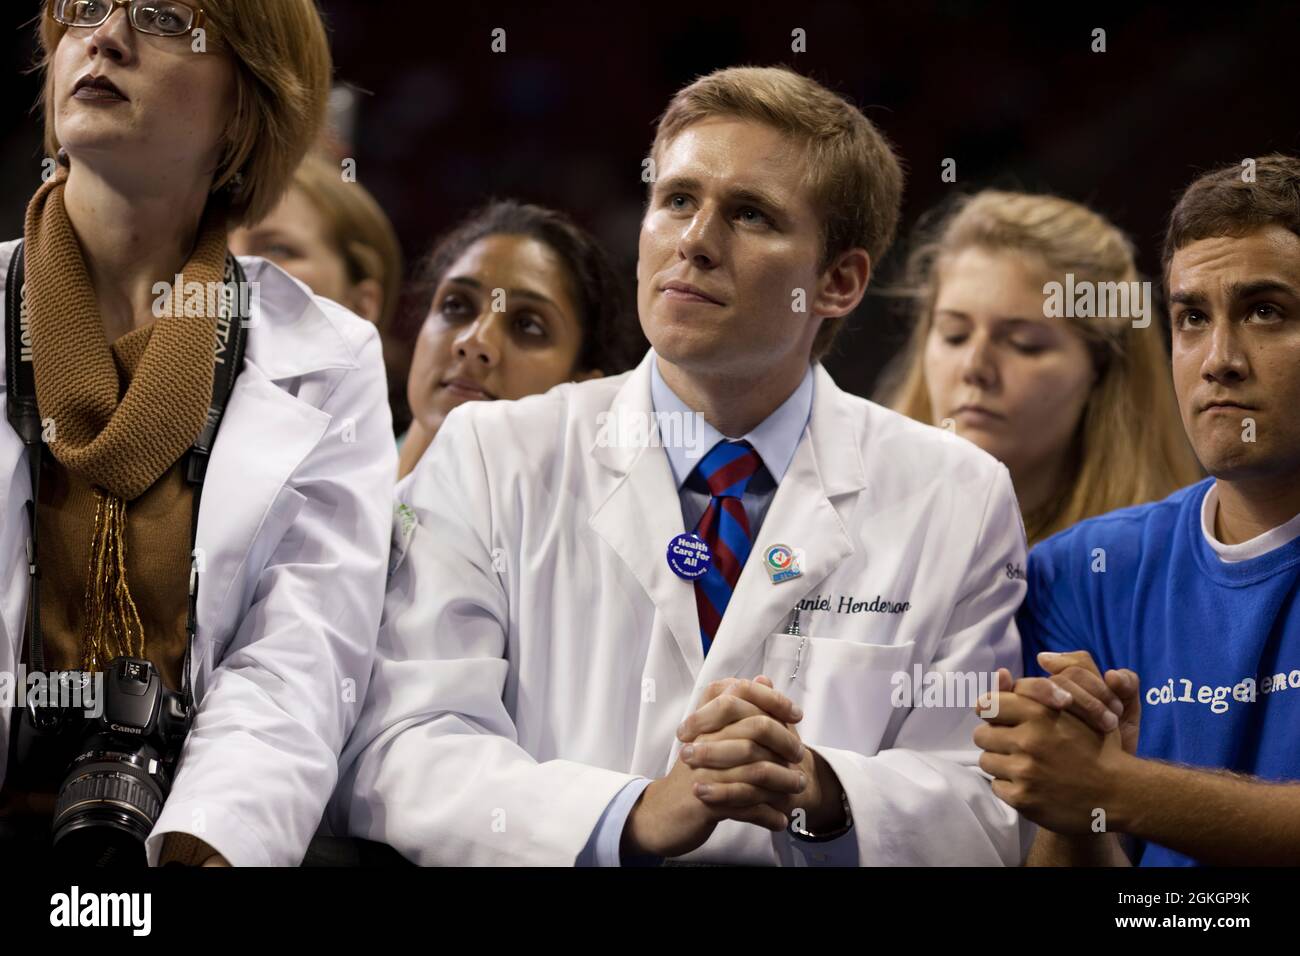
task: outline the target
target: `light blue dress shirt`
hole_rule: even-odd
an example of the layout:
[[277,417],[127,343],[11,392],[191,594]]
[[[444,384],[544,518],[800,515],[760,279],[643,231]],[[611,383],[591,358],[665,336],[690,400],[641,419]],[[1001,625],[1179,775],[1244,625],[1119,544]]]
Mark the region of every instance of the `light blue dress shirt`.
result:
[[[741,503],[749,520],[752,535],[755,540],[778,485],[787,471],[810,417],[814,382],[811,365],[800,384],[787,400],[754,429],[743,437],[759,455],[765,468],[751,479]],[[703,457],[718,443],[729,439],[687,406],[663,381],[656,360],[651,367],[651,393],[655,415],[695,416],[693,429],[676,429],[676,436],[691,436],[691,441],[661,441],[668,458],[681,503],[684,529],[695,529],[712,498],[705,486],[687,481]]]
[[[749,442],[765,466],[752,480],[741,500],[755,540],[781,479],[785,476],[810,419],[814,388],[814,378],[811,364],[798,387],[771,415],[741,439]],[[691,417],[691,427],[670,430],[679,441],[666,441],[661,430],[661,444],[668,457],[681,504],[684,530],[695,528],[712,498],[706,489],[688,486],[688,480],[701,459],[720,441],[730,440],[686,405],[663,381],[656,358],[651,364],[651,396],[655,415],[676,414],[680,423]],[[580,866],[619,866],[621,837],[630,811],[651,780],[639,777],[622,788],[605,810],[576,863]],[[856,866],[858,861],[856,837],[851,826],[847,832],[834,840],[815,842],[788,835],[793,851],[807,865]]]

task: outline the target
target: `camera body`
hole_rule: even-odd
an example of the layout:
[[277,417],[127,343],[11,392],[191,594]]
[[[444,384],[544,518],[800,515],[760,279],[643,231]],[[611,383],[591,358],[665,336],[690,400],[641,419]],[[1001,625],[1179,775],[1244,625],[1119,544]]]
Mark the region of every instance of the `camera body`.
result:
[[62,774],[52,824],[54,854],[61,863],[96,866],[145,866],[144,842],[156,822],[169,793],[181,747],[193,720],[183,696],[166,688],[156,667],[147,660],[118,656],[105,668],[101,711],[95,717],[75,708],[29,704],[22,721],[27,727],[23,764]]

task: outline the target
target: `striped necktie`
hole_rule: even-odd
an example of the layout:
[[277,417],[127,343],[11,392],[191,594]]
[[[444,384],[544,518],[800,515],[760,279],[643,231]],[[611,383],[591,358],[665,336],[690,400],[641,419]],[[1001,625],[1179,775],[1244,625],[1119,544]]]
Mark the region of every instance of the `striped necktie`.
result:
[[712,560],[707,572],[694,582],[704,652],[707,656],[752,546],[751,526],[742,504],[742,497],[750,481],[763,463],[748,441],[732,442],[723,440],[717,443],[695,468],[694,473],[707,484],[711,499],[695,530],[709,546]]

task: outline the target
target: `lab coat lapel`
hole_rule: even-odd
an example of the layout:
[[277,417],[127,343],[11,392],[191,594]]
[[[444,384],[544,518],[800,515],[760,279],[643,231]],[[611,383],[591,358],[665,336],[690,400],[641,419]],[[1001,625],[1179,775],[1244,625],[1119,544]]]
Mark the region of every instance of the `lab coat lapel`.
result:
[[[0,421],[0,576],[0,644],[0,674],[14,675],[14,690],[21,676],[17,674],[21,653],[20,643],[23,639],[29,581],[26,547],[28,524],[25,505],[31,496],[26,452],[20,439],[6,421]],[[9,706],[0,706],[0,784],[5,779],[10,723],[19,710]],[[0,407],[5,399],[0,387]],[[4,350],[0,347],[0,364]]]
[[[16,674],[21,655],[20,644],[23,640],[29,582],[26,547],[30,527],[25,506],[31,496],[28,456],[22,441],[9,423],[6,412],[9,388],[5,380],[7,373],[7,341],[3,334],[7,273],[17,242],[9,242],[0,247],[0,321],[0,416],[4,416],[0,421],[0,674]],[[8,741],[8,720],[16,712],[13,708],[0,706],[0,781],[4,780]]]
[[[3,632],[7,632],[15,649],[22,635],[25,612],[28,577],[25,550],[29,530],[25,504],[31,497],[29,467],[25,447],[6,421],[0,424],[0,501],[4,510],[0,515],[4,552],[0,557],[0,567],[7,571],[5,588],[0,588],[0,594],[21,594],[21,600],[3,603]],[[13,586],[14,578],[21,578],[22,589]],[[0,649],[0,664],[5,663],[4,651]]]
[[[758,666],[761,649],[770,634],[784,627],[793,607],[815,589],[855,548],[834,503],[835,498],[858,493],[866,485],[861,457],[865,417],[853,415],[837,386],[821,366],[815,368],[814,402],[809,424],[768,510],[697,681],[697,691],[714,680],[731,676],[754,677],[746,668]],[[766,550],[777,543],[802,550],[802,575],[774,584],[764,565]]]
[[236,586],[273,502],[299,466],[325,433],[331,417],[274,385],[258,367],[248,362],[239,376],[217,436],[205,480],[197,534],[197,547],[201,552],[197,635],[195,648],[196,688],[199,692],[242,617],[242,589]]
[[658,442],[650,390],[650,364],[655,355],[651,350],[618,392],[590,451],[593,458],[613,473],[617,482],[608,496],[593,511],[588,525],[620,556],[662,616],[692,675],[698,673],[704,659],[692,582],[677,577],[668,567],[666,555],[669,541],[684,530],[680,501],[666,454]]

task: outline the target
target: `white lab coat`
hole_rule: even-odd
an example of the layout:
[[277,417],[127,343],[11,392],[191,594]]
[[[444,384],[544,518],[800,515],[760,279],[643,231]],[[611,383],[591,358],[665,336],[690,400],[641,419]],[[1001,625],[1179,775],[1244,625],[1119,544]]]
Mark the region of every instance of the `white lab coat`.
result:
[[[203,491],[197,536],[202,563],[192,675],[198,710],[170,796],[147,842],[149,861],[156,865],[164,832],[179,831],[199,836],[235,865],[299,865],[337,778],[337,756],[355,721],[368,679],[383,596],[396,459],[379,341],[375,328],[260,258],[240,258],[249,282],[261,285],[246,341],[246,359],[215,442]],[[0,671],[16,672],[29,592],[25,548],[30,480],[24,447],[6,419],[0,435]],[[0,708],[0,783],[4,777],[12,710]],[[0,296],[16,242],[0,245]],[[3,346],[0,341],[0,407],[5,401]]]
[[[663,448],[602,442],[600,423],[650,413],[650,353],[636,370],[511,403],[470,403],[452,413],[417,469],[399,485],[393,563],[369,699],[341,761],[340,788],[331,804],[331,826],[389,844],[420,864],[573,864],[615,793],[637,776],[662,777],[680,749],[674,732],[712,680],[765,673],[805,710],[797,731],[829,763],[847,791],[861,864],[1016,864],[1023,855],[1017,815],[991,792],[970,736],[979,721],[970,708],[891,707],[891,675],[919,664],[937,670],[1020,673],[1020,646],[1012,617],[1023,596],[1024,532],[1007,469],[973,444],[841,391],[819,365],[810,422],[771,504],[707,659],[703,655],[693,587],[668,569],[665,547],[684,528],[679,498]],[[759,864],[794,863],[787,835],[726,820],[688,860]],[[817,598],[909,602],[904,613],[801,612],[804,647],[797,679],[790,680],[800,639],[784,633],[795,602]],[[760,560],[774,542],[804,549],[803,576],[773,585]]]

